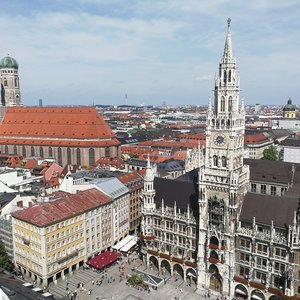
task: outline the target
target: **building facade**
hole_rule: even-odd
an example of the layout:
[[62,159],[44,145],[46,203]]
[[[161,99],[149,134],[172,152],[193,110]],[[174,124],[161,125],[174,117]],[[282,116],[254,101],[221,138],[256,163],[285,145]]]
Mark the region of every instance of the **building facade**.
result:
[[[64,277],[69,273],[83,265],[86,260],[88,254],[92,254],[93,247],[93,243],[89,243],[89,240],[96,240],[97,230],[97,217],[99,217],[99,224],[107,220],[107,212],[104,208],[103,219],[100,213],[107,204],[112,203],[111,198],[95,189],[80,192],[74,195],[66,194],[62,194],[52,201],[39,204],[23,210],[12,213],[12,220],[14,259],[15,266],[26,276],[46,287],[50,283]],[[96,251],[101,251],[103,244],[97,241],[95,246],[100,248]],[[112,213],[109,218],[112,220]]]
[[193,170],[174,180],[156,177],[157,170],[148,163],[144,183],[144,200],[141,238],[145,241],[142,250],[148,265],[155,266],[161,273],[180,276],[198,289],[232,298],[254,299],[261,300],[290,299],[300,291],[299,278],[299,253],[300,247],[298,243],[300,228],[298,191],[300,183],[299,166],[262,160],[247,160],[246,164],[243,157],[245,121],[244,105],[239,98],[239,80],[231,46],[230,21],[229,19],[223,57],[219,65],[219,71],[215,83],[215,98],[214,105],[208,104],[206,135],[206,149],[199,152],[198,169]]

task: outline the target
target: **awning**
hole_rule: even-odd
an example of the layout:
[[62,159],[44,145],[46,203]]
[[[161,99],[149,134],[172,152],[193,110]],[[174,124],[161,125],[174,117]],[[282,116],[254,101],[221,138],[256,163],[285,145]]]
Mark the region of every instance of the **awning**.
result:
[[[137,237],[130,235],[128,235],[119,242],[114,246],[112,248],[115,250],[120,251],[127,252],[131,247],[135,245],[137,241]],[[126,250],[127,248],[128,250]]]
[[243,290],[237,288],[235,291],[237,293],[242,295],[247,296],[247,292],[246,294]]
[[101,269],[109,265],[117,260],[121,255],[122,254],[114,252],[108,251],[106,251],[102,253],[87,261],[86,264],[87,264],[97,269]]
[[254,293],[251,297],[251,299],[260,300],[264,300],[264,296],[257,293]]
[[136,245],[138,239],[137,237],[133,237],[133,239],[132,239],[121,248],[120,247],[120,251],[124,252],[128,252],[132,247]]
[[22,284],[24,287],[31,287],[33,285],[30,283],[26,283]]
[[41,295],[45,297],[49,297],[53,296],[51,293],[47,292],[45,293],[44,293]]
[[42,289],[38,287],[34,288],[33,287],[32,291],[37,292],[43,291],[42,290]]
[[188,275],[186,276],[192,276],[190,277],[196,278],[196,274],[195,276],[194,274],[190,272],[186,274]]

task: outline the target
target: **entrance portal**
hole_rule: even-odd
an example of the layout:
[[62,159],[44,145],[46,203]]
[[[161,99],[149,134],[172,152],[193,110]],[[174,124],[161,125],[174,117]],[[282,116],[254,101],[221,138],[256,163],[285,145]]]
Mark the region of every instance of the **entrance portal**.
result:
[[216,274],[212,274],[210,278],[210,289],[215,291],[219,293],[222,293],[222,283],[220,279]]

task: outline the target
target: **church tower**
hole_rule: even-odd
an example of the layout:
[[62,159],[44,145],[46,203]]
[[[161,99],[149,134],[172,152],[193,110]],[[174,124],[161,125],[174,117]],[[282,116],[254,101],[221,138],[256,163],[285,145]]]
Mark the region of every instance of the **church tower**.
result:
[[249,168],[243,164],[243,153],[245,122],[244,104],[240,102],[240,84],[235,61],[232,51],[230,27],[231,20],[228,18],[228,25],[223,56],[220,62],[218,74],[215,79],[214,98],[214,107],[209,100],[207,115],[206,134],[206,150],[204,162],[199,171],[199,234],[198,257],[198,288],[206,288],[233,297],[233,288],[231,284],[233,280],[234,268],[235,230],[242,202],[249,185]]
[[18,106],[22,105],[21,101],[18,70],[18,65],[17,61],[13,58],[9,56],[0,59],[1,82],[1,102],[2,106]]

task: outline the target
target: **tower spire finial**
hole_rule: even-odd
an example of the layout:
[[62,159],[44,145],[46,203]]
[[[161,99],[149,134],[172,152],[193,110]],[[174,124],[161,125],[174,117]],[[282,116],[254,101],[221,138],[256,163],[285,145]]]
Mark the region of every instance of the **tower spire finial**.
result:
[[230,30],[231,20],[231,18],[228,18],[227,20],[228,28],[228,32]]

